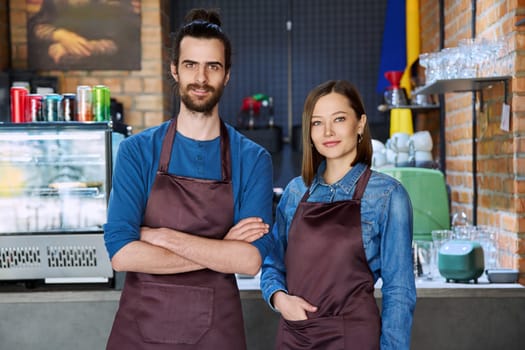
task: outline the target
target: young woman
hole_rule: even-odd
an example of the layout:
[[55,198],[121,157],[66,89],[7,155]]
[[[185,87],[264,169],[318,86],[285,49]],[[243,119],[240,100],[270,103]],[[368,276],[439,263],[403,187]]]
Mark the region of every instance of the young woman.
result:
[[[286,188],[278,205],[272,235],[277,244],[271,255],[266,258],[262,266],[261,287],[265,299],[273,309],[281,313],[276,349],[323,349],[409,349],[412,321],[416,298],[411,248],[412,234],[412,207],[406,190],[393,177],[370,170],[372,152],[371,137],[363,104],[359,93],[353,85],[346,81],[328,81],[312,89],[305,102],[302,122],[303,150],[302,175],[292,180]],[[374,296],[374,285],[380,277],[382,281],[382,311],[380,315]]]

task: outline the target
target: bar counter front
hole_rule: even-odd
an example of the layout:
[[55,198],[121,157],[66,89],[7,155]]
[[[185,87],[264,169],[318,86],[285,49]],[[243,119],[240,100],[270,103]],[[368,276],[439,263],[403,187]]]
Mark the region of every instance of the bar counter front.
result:
[[[492,349],[519,350],[525,349],[525,338],[522,333],[525,328],[525,287],[519,284],[494,284],[481,277],[477,283],[448,283],[443,280],[417,282],[417,302],[412,333],[412,349],[438,350],[451,349]],[[104,349],[118,305],[121,291],[109,288],[73,286],[69,288],[49,287],[32,289],[13,287],[3,287],[0,292],[0,349],[40,350],[89,350]],[[273,346],[279,315],[268,308],[261,296],[258,278],[237,278],[241,296],[247,340],[249,350],[271,350]],[[381,292],[379,282],[375,294],[379,307],[381,304]]]

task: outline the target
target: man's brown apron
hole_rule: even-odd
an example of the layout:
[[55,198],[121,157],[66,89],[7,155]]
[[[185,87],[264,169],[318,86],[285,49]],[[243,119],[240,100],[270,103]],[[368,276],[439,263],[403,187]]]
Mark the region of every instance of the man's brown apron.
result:
[[[239,293],[234,275],[220,273],[207,269],[177,274],[161,275],[127,272],[119,307],[108,343],[107,349],[123,350],[142,349],[168,349],[172,350],[187,349],[212,350],[225,349],[245,349],[245,335]],[[234,214],[233,197],[231,178],[231,163],[229,139],[226,127],[221,120],[221,149],[222,181],[196,179],[171,175],[167,173],[173,143],[176,133],[176,119],[170,125],[163,142],[159,167],[147,204],[143,225],[151,227],[167,227],[205,237],[222,239],[232,226]]]
[[277,338],[277,349],[306,349],[331,350],[354,349],[360,350],[379,349],[380,333],[380,318],[374,295],[374,280],[366,259],[362,238],[361,225],[361,199],[371,173],[368,167],[359,180],[352,200],[323,203],[307,202],[309,191],[305,193],[298,207],[291,225],[285,261],[287,273],[287,285],[290,294],[301,297],[318,308],[317,312],[308,314],[308,319],[300,321],[286,321],[281,317]]

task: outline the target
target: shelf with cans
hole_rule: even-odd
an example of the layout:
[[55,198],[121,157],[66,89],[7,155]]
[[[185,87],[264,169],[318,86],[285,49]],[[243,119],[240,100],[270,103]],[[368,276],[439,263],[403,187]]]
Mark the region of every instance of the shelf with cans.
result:
[[103,85],[97,85],[92,87],[87,85],[81,85],[77,87],[76,93],[63,93],[65,94],[52,93],[44,94],[30,93],[28,88],[23,86],[12,86],[10,90],[10,122],[15,123],[46,122],[99,122],[111,120],[111,96],[109,88]]

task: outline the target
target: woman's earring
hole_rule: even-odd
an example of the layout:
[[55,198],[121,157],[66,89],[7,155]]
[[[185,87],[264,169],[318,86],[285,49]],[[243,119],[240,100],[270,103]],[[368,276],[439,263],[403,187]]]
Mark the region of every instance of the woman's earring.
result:
[[359,133],[357,134],[358,138],[358,144],[360,144],[362,142],[363,138],[362,134]]

